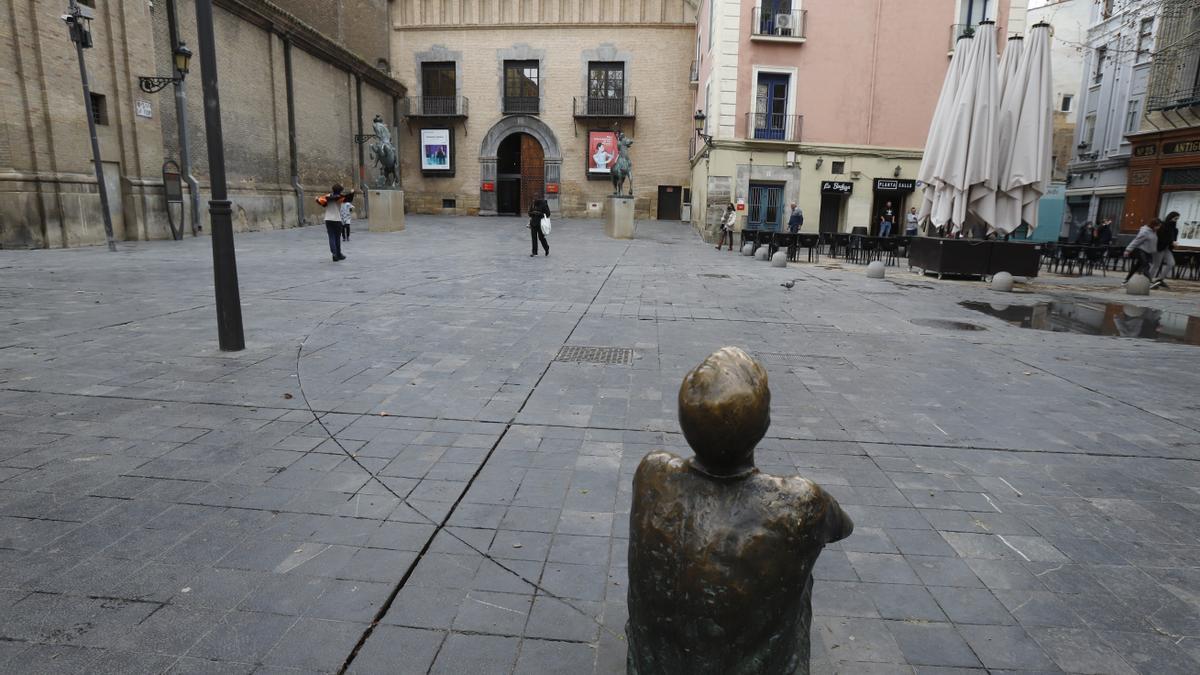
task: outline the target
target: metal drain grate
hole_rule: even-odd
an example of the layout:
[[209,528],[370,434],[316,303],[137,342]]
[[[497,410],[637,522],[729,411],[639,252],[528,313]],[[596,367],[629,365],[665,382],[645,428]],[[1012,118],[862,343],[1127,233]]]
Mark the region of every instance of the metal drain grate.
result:
[[702,273],[698,275],[699,277],[714,278],[731,278],[731,275],[727,274],[715,273]]
[[585,346],[562,346],[553,361],[566,362],[589,363],[611,365],[631,365],[633,360],[633,352],[632,348]]

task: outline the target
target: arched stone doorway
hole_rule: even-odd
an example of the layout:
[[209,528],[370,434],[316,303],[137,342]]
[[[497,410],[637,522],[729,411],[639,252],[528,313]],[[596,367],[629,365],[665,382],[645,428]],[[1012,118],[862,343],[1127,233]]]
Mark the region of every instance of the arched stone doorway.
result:
[[508,135],[500,144],[497,156],[497,180],[495,186],[497,202],[497,211],[499,215],[521,215],[527,213],[534,200],[545,198],[544,161],[544,152],[540,143],[529,134],[519,132]]
[[[554,214],[560,213],[558,189],[561,167],[561,152],[556,136],[544,122],[534,116],[518,115],[504,118],[490,129],[481,143],[480,155],[481,171],[480,200],[480,215],[496,215],[500,213],[525,213],[534,195],[545,198]],[[514,178],[518,196],[517,211],[512,210],[511,194],[514,189]],[[539,149],[541,157],[541,177],[537,177],[536,162]],[[500,199],[502,192],[506,202],[501,210]]]

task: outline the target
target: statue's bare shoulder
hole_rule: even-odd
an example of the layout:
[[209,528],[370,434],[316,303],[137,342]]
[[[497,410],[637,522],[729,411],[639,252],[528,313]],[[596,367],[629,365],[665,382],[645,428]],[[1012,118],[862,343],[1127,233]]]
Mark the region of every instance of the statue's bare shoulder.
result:
[[675,454],[662,450],[656,450],[647,454],[641,461],[636,472],[636,479],[647,479],[660,478],[670,474],[681,473],[687,471],[687,460]]

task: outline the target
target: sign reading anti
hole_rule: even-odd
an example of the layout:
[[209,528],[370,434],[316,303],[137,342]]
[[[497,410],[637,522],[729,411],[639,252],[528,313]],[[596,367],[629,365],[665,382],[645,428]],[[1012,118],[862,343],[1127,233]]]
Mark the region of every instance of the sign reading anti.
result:
[[821,193],[833,195],[848,195],[852,193],[853,187],[853,183],[848,181],[821,181]]
[[452,148],[452,137],[450,129],[422,129],[420,133],[421,170],[423,174],[442,175],[453,175]]
[[874,190],[877,192],[913,192],[916,187],[915,181],[910,179],[890,179],[876,178],[874,181]]

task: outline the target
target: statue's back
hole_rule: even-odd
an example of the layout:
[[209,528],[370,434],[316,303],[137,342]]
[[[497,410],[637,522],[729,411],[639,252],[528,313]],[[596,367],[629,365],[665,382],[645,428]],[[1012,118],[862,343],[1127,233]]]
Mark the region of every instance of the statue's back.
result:
[[635,477],[630,536],[629,672],[644,675],[675,673],[767,674],[809,673],[808,633],[811,622],[811,569],[824,544],[831,539],[830,498],[812,483],[797,477],[774,477],[756,472],[743,478],[712,479],[689,467],[686,461],[667,453],[653,453],[644,459]]

